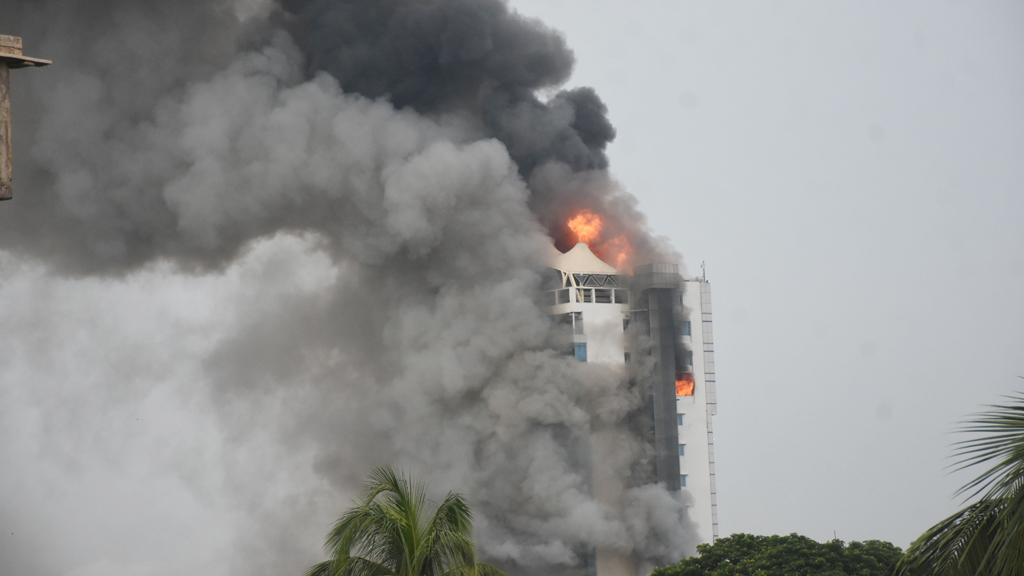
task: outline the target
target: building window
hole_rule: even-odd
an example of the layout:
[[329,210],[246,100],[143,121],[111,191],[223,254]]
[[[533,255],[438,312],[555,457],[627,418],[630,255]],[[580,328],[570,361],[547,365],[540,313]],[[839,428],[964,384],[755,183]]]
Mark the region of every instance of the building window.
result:
[[683,323],[683,335],[686,336],[691,336],[691,321],[687,321]]
[[570,302],[570,289],[562,289],[557,291],[557,304],[563,304]]
[[604,288],[596,288],[595,291],[595,303],[612,303],[612,290]]
[[556,269],[550,268],[546,268],[542,275],[542,286],[544,290],[552,290],[563,287],[563,273]]
[[575,343],[575,357],[579,360],[585,362],[587,361],[587,350],[586,343]]
[[684,373],[682,374],[677,374],[676,387],[676,396],[694,396],[695,381],[693,375],[690,373]]
[[679,444],[679,456],[684,456],[685,454],[685,444]]
[[683,424],[683,414],[677,414],[677,424],[678,426],[682,426]]
[[628,304],[628,290],[618,289],[614,291],[614,302],[617,304]]
[[693,352],[688,350],[684,352],[684,366],[693,367]]
[[681,487],[686,487],[687,485],[687,475],[681,473],[680,478],[680,483]]
[[557,303],[556,299],[556,295],[554,291],[550,292],[544,292],[544,305],[549,306],[553,306]]

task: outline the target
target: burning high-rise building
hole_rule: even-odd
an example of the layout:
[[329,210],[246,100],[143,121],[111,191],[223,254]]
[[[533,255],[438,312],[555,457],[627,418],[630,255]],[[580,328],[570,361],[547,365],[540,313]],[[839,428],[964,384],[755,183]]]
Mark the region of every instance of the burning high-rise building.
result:
[[[680,489],[691,495],[688,514],[695,523],[702,542],[712,543],[718,535],[712,418],[717,412],[710,288],[706,278],[683,278],[675,264],[653,263],[636,267],[633,278],[633,304],[629,313],[649,347],[642,350],[655,359],[649,374],[649,395],[645,410],[652,423],[647,432],[655,448],[655,478],[672,489]],[[694,329],[694,319],[700,328]]]
[[[516,576],[596,572],[602,576],[633,575],[691,554],[713,534],[707,425],[705,369],[697,330],[686,344],[685,321],[696,318],[701,290],[683,289],[675,269],[637,266],[633,263],[679,261],[671,248],[651,233],[635,199],[608,172],[607,148],[616,132],[595,89],[569,83],[575,58],[564,36],[498,0],[14,0],[4,4],[3,32],[31,38],[34,49],[60,63],[16,82],[19,200],[0,209],[0,289],[16,274],[34,285],[7,313],[22,316],[3,343],[12,361],[0,369],[0,389],[18,391],[49,435],[38,442],[87,467],[107,462],[110,454],[139,454],[134,464],[158,477],[179,476],[224,530],[223,539],[194,554],[216,559],[214,570],[183,565],[162,537],[147,553],[127,544],[113,562],[152,557],[160,572],[258,576],[297,573],[319,559],[319,539],[373,466],[392,464],[472,502],[479,556]],[[76,319],[84,310],[111,317],[92,300],[65,314],[39,286],[62,282],[130,284],[140,275],[155,275],[162,287],[224,281],[234,292],[171,309],[144,330],[157,344]],[[182,453],[223,450],[197,466],[191,457],[165,461],[163,444],[104,444],[106,438],[135,438],[134,434],[98,434],[112,425],[139,426],[137,402],[164,405],[178,397],[197,437]],[[41,528],[31,544],[0,542],[0,573],[50,574],[49,566],[30,571],[76,524],[65,522]],[[550,237],[558,239],[558,285],[549,308],[537,299]],[[41,518],[27,498],[0,500],[6,518]],[[138,568],[89,568],[89,558],[72,558],[60,569],[85,573],[138,573]],[[80,362],[61,343],[75,334],[95,335]],[[576,329],[569,358],[552,310]],[[77,481],[66,479],[56,493],[84,502]],[[69,374],[36,375],[68,364]],[[81,525],[102,525],[79,511]]]
[[[603,463],[615,459],[616,445],[595,434],[588,445],[594,499],[613,508],[621,505],[623,492],[632,485],[659,483],[680,496],[702,542],[712,543],[718,534],[712,419],[717,412],[711,316],[710,286],[705,278],[683,278],[676,264],[650,263],[636,266],[631,273],[603,261],[592,252],[587,242],[600,240],[601,218],[586,210],[567,223],[579,242],[565,254],[552,247],[548,263],[550,270],[543,300],[551,313],[572,337],[572,345],[565,350],[580,361],[622,366],[643,400],[629,424],[635,434],[644,440],[645,456],[630,463],[635,469],[627,472],[604,469]],[[598,547],[589,562],[597,576],[631,576],[643,570],[634,558],[617,550]],[[604,254],[622,267],[628,264],[629,252],[620,248]]]

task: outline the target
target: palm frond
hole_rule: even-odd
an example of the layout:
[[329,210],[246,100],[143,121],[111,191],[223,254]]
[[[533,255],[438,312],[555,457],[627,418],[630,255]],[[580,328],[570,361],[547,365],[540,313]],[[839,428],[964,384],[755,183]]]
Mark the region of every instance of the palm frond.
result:
[[447,574],[463,574],[467,576],[505,576],[498,568],[477,562],[472,537],[472,514],[468,505],[460,495],[449,492],[443,501],[435,507],[427,500],[425,485],[408,478],[388,467],[379,467],[371,473],[361,498],[341,516],[329,532],[325,548],[331,559],[310,569],[306,576],[443,576]]
[[329,576],[395,576],[394,571],[383,565],[360,557],[351,557],[341,561],[336,561],[331,563],[334,564],[334,572]]
[[498,568],[486,563],[478,562],[476,564],[476,568],[477,576],[507,576],[503,571]]
[[955,465],[955,470],[992,463],[990,467],[958,491],[956,495],[965,495],[970,498],[980,495],[989,498],[1007,497],[1020,491],[1024,482],[1024,394],[1015,394],[1006,398],[1017,403],[991,406],[989,411],[975,415],[961,428],[961,432],[977,436],[955,443],[954,457],[958,459]]
[[471,539],[472,525],[472,514],[467,503],[460,495],[449,492],[437,509],[431,521],[431,551],[438,561],[434,574],[441,575],[447,567],[466,565],[471,566],[476,564],[474,546]]
[[983,465],[983,472],[955,493],[969,499],[980,498],[977,502],[935,525],[912,544],[898,566],[897,574],[911,576],[985,576],[993,573],[1002,576],[1024,576],[1024,393],[1007,396],[1009,403],[991,406],[990,410],[973,416],[959,430],[973,437],[954,444],[955,470]]
[[980,502],[945,519],[931,528],[910,546],[897,568],[897,574],[912,576],[972,576],[977,573],[976,567],[984,566],[990,555],[992,537],[1002,507],[989,502]]
[[334,562],[332,561],[325,561],[312,566],[303,576],[333,576]]

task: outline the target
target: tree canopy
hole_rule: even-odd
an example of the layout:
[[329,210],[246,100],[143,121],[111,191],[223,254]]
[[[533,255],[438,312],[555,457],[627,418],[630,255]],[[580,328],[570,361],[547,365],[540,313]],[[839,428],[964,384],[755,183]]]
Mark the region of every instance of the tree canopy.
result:
[[989,411],[974,416],[961,430],[972,437],[955,444],[958,469],[981,465],[983,472],[957,492],[970,498],[981,496],[978,501],[935,525],[912,544],[899,567],[900,576],[984,576],[997,574],[1001,576],[1024,576],[1024,393],[1008,397],[1009,404],[991,406]]
[[786,536],[762,536],[747,534],[736,534],[717,540],[712,544],[699,544],[697,556],[681,560],[679,564],[656,569],[651,576],[891,576],[902,554],[901,549],[887,542],[875,540],[845,544],[839,540],[821,543],[807,537],[794,534]]
[[306,576],[505,576],[503,572],[489,565],[476,561],[472,538],[472,515],[467,504],[460,495],[449,492],[440,504],[433,504],[427,499],[425,486],[405,477],[388,467],[380,467],[371,473],[362,500],[342,515],[330,532],[325,546],[330,558],[310,569]]

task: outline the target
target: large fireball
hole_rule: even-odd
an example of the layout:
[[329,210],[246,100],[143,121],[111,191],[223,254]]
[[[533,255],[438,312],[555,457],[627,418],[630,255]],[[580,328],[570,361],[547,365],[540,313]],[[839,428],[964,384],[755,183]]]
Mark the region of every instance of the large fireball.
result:
[[[576,242],[585,242],[599,259],[612,265],[621,271],[631,272],[634,248],[624,234],[617,234],[608,238],[602,232],[607,232],[604,218],[588,209],[582,209],[565,223],[575,236]],[[614,226],[611,227],[611,233],[615,232]]]
[[584,209],[567,222],[568,227],[576,234],[577,242],[581,242],[589,244],[593,241],[598,239],[601,231],[603,227],[603,223],[600,217],[589,210]]

